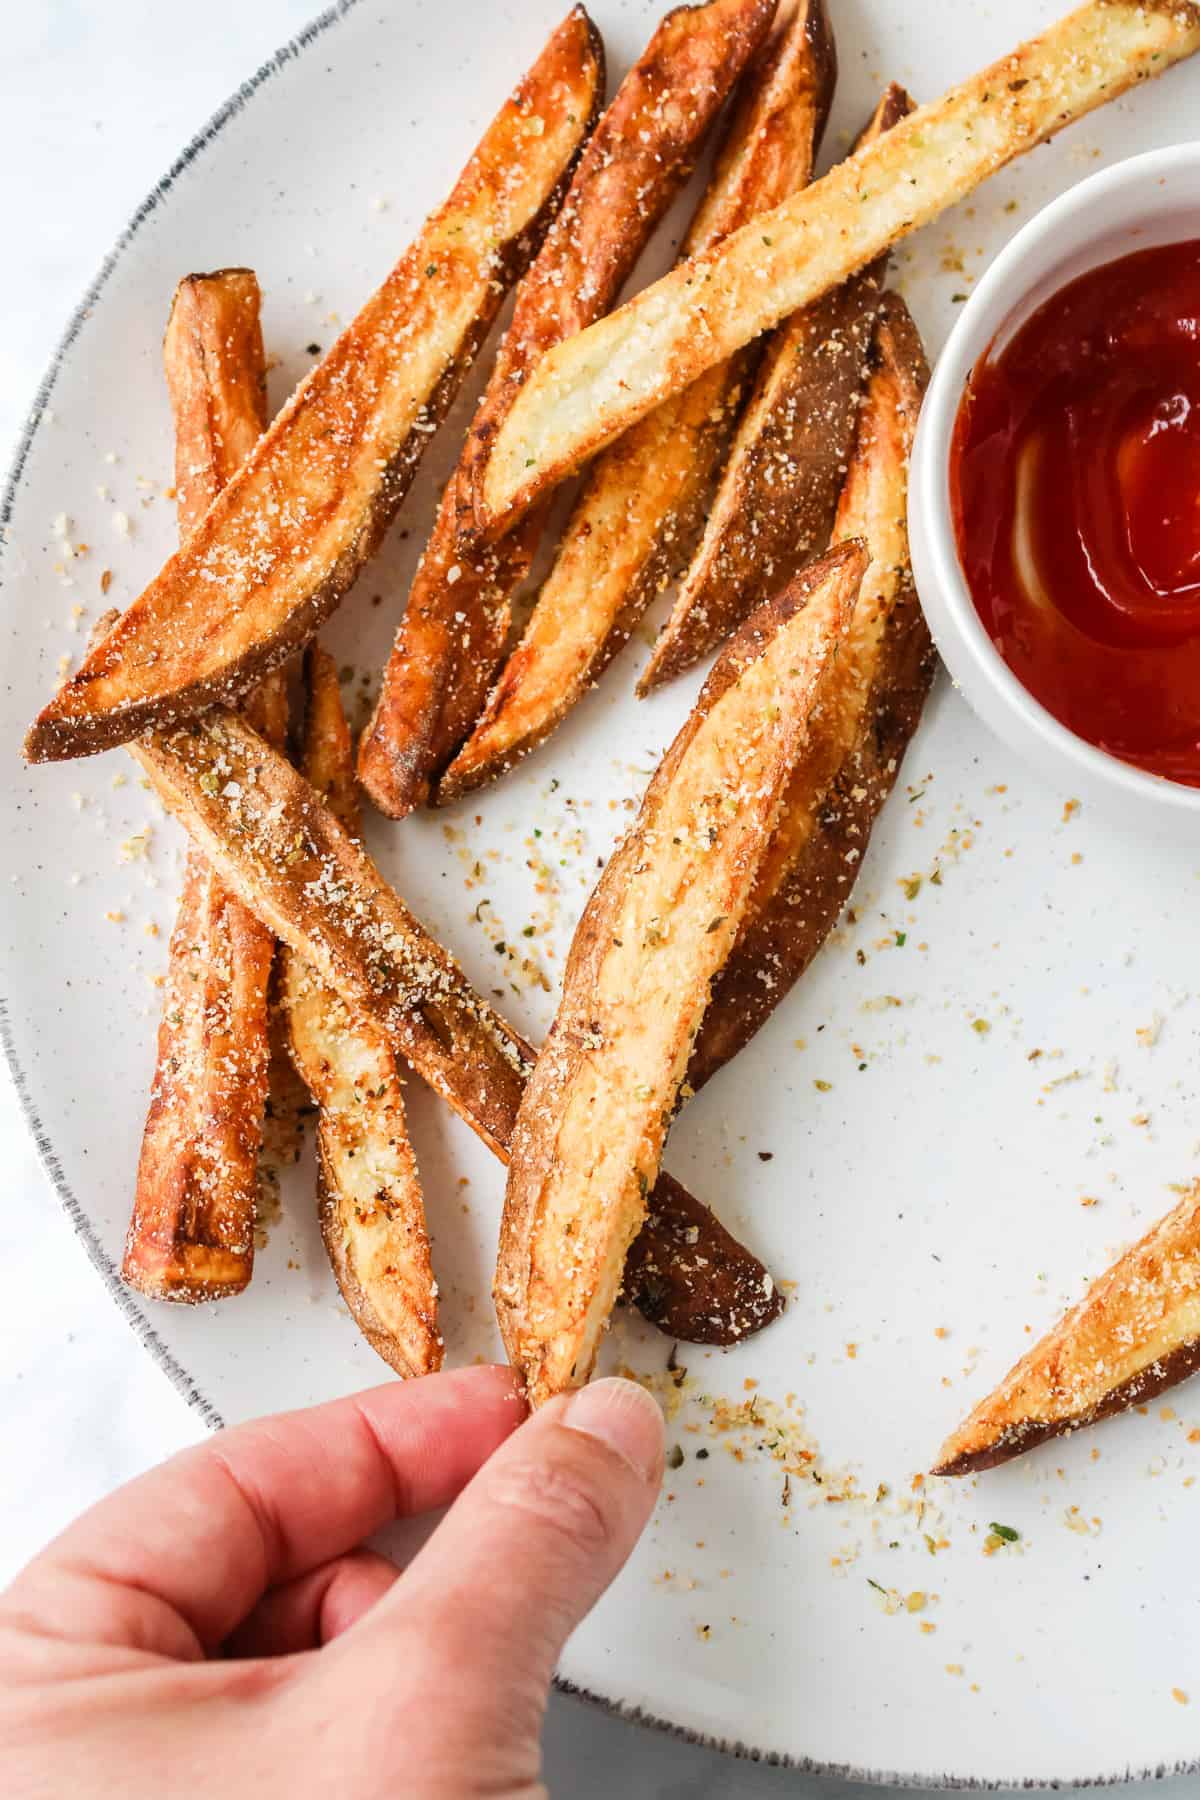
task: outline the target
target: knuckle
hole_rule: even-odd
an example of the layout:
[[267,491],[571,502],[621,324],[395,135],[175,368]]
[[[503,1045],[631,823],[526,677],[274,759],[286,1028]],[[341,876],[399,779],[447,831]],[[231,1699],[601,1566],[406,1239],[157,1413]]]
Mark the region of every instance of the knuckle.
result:
[[613,1526],[601,1501],[581,1472],[558,1465],[524,1464],[497,1472],[492,1491],[493,1500],[501,1507],[525,1516],[537,1529],[556,1535],[575,1551],[595,1552],[606,1547],[613,1537]]

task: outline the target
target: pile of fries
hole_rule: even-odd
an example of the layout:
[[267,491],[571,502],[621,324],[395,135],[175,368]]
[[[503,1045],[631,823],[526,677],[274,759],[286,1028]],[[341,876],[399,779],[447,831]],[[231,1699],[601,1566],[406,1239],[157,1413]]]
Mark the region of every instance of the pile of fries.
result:
[[[25,751],[36,762],[127,746],[190,838],[123,1274],[153,1298],[196,1303],[236,1294],[250,1282],[272,1006],[317,1113],[318,1207],[333,1274],[364,1335],[400,1375],[433,1371],[444,1354],[422,1192],[401,1096],[407,1070],[420,1074],[509,1167],[494,1294],[505,1346],[535,1405],[589,1378],[611,1310],[623,1296],[674,1338],[730,1345],[774,1320],[783,1301],[767,1269],[659,1166],[675,1110],[746,1045],[799,978],[837,921],[923,709],[935,662],[910,572],[905,527],[907,463],[928,370],[915,326],[888,280],[888,249],[1025,149],[1200,47],[1200,10],[1188,0],[1094,0],[931,105],[888,87],[850,156],[813,180],[837,70],[825,0],[712,0],[667,14],[605,108],[604,46],[582,6],[572,9],[481,138],[448,198],[273,423],[266,423],[258,283],[248,269],[187,276],[176,290],[165,341],[182,546],[36,718]],[[493,782],[547,737],[615,657],[655,596],[674,585],[675,602],[638,687],[643,693],[720,653],[578,922],[554,1027],[539,1055],[502,1020],[378,872],[360,838],[361,793],[393,819]],[[943,1473],[981,1467],[1164,1387],[1200,1362],[1200,1191],[1102,1281],[942,1449]],[[514,310],[413,581],[373,715],[355,752],[331,662],[314,639],[396,516],[415,470],[511,287]],[[722,136],[676,267],[615,312],[608,310],[721,115]],[[560,481],[592,461],[518,640],[511,623]],[[305,718],[290,735],[285,667],[303,652]]]

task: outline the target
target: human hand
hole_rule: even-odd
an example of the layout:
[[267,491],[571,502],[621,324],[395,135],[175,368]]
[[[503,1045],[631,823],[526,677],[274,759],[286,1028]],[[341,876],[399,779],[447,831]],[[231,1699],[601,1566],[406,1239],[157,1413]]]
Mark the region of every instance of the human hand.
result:
[[[620,1570],[650,1514],[661,1478],[664,1423],[652,1398],[631,1382],[603,1381],[547,1405],[527,1421],[507,1369],[475,1368],[399,1384],[228,1431],[164,1464],[93,1508],[35,1559],[0,1600],[0,1790],[9,1800],[78,1794],[93,1800],[286,1794],[292,1800],[533,1796],[539,1792],[539,1736],[550,1680],[565,1639]],[[446,1517],[403,1572],[360,1544],[388,1522],[452,1504]]]

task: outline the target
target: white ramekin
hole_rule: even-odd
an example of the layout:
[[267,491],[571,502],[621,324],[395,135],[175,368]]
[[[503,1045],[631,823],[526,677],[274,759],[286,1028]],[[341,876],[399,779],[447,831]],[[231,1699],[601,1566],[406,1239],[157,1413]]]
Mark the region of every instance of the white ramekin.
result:
[[1049,779],[1145,828],[1193,821],[1200,834],[1200,790],[1146,773],[1085,742],[1056,720],[1022,685],[997,652],[974,606],[958,558],[950,505],[949,452],[958,404],[972,367],[997,339],[1002,343],[1051,293],[1090,268],[1141,248],[1200,236],[1200,143],[1192,142],[1132,158],[1084,180],[1041,211],[1019,231],[991,265],[963,307],[934,370],[920,418],[910,472],[908,515],[914,578],[931,631],[954,682],[980,718]]

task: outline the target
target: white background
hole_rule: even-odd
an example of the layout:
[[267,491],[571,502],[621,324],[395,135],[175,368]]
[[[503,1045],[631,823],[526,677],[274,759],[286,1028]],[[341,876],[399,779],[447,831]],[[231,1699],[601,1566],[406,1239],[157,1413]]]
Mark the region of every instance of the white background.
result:
[[[67,317],[120,229],[175,154],[234,87],[309,18],[313,0],[212,0],[201,10],[134,0],[53,1],[8,11],[0,95],[0,164],[5,176],[6,277],[0,311],[0,452],[7,456]],[[55,1529],[108,1489],[200,1435],[198,1421],[138,1346],[90,1269],[39,1169],[12,1095],[0,1078],[0,1138],[7,1178],[0,1237],[6,1303],[0,1309],[0,1403],[3,1407],[6,1478],[0,1498],[0,1581],[7,1578]],[[724,1759],[609,1719],[573,1702],[555,1701],[547,1736],[547,1775],[554,1794],[695,1796],[866,1793]],[[1178,1782],[1158,1792],[1180,1794],[1196,1786]]]

